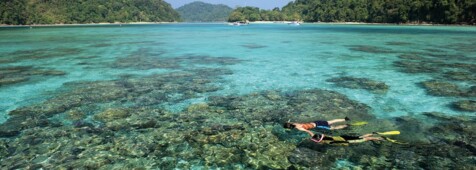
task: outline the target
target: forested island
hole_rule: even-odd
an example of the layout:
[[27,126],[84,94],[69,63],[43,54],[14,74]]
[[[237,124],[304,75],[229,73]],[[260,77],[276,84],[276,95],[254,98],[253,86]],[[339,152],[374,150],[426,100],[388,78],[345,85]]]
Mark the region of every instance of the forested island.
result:
[[444,0],[328,0],[296,0],[281,8],[275,8],[271,10],[265,10],[254,7],[240,7],[233,9],[224,5],[214,5],[201,2],[194,2],[181,7],[175,10],[166,2],[162,0],[80,0],[76,1],[66,0],[1,0],[0,5],[0,24],[13,25],[58,24],[76,24],[128,22],[166,22],[185,21],[189,22],[238,21],[294,21],[317,22],[353,22],[376,23],[447,24],[467,24],[474,25],[476,21],[476,0],[460,0],[456,1]]
[[183,21],[188,22],[208,22],[227,21],[230,14],[233,10],[232,8],[225,5],[220,4],[216,5],[197,1],[190,3],[176,9],[179,13]]
[[234,10],[230,15],[229,20],[230,22],[246,20],[253,21],[269,21],[298,20],[308,22],[355,22],[378,23],[414,23],[419,24],[423,23],[440,24],[476,24],[476,1],[472,0],[460,0],[456,1],[448,0],[331,0],[296,0],[283,7],[282,9],[276,8],[272,10],[265,10],[253,7],[240,7]]
[[132,22],[166,22],[179,21],[181,16],[167,3],[162,0],[74,0],[2,0],[0,3],[0,24],[17,25],[50,24],[74,24],[97,23]]

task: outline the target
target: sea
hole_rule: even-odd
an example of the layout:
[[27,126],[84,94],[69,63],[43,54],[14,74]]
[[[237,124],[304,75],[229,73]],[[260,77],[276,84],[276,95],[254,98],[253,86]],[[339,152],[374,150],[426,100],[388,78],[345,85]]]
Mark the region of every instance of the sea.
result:
[[[469,138],[474,136],[476,105],[476,28],[472,26],[450,26],[307,23],[297,26],[280,23],[234,26],[223,23],[173,23],[169,24],[137,24],[25,27],[0,27],[0,121],[3,127],[0,146],[7,149],[0,152],[1,166],[9,168],[46,168],[57,167],[105,169],[141,167],[155,169],[301,169],[320,167],[327,169],[382,169],[402,168],[427,169],[439,165],[448,168],[474,168],[476,145]],[[374,131],[400,131],[403,137],[391,136],[410,146],[385,141],[367,142],[350,146],[330,146],[313,143],[307,134],[297,130],[285,131],[282,122],[310,122],[320,119],[341,119],[346,116],[353,121],[367,121],[366,129],[360,130],[356,126],[346,130],[318,131],[327,134],[364,134]],[[427,159],[424,150],[432,150],[443,145],[463,153],[460,159],[450,154],[438,154]],[[259,138],[258,142],[241,141],[248,138]],[[390,148],[395,145],[404,148],[394,152]],[[417,140],[404,134],[420,134]],[[446,139],[442,134],[460,134]],[[82,143],[73,142],[87,138],[91,141]],[[82,132],[84,128],[95,129],[94,132]],[[440,134],[435,137],[424,136],[433,133]],[[59,140],[50,140],[48,133]],[[398,158],[387,153],[399,153]],[[363,149],[373,151],[366,155]],[[317,160],[309,160],[318,154]]]

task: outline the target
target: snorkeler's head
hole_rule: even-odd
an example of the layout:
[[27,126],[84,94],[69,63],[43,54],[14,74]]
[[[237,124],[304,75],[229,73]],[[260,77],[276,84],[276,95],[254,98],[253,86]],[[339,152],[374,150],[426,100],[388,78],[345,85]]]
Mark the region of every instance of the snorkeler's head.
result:
[[321,142],[323,139],[325,135],[323,134],[316,134],[310,139],[313,141],[317,143]]
[[291,129],[295,128],[295,125],[289,122],[287,122],[283,124],[283,127],[287,129]]

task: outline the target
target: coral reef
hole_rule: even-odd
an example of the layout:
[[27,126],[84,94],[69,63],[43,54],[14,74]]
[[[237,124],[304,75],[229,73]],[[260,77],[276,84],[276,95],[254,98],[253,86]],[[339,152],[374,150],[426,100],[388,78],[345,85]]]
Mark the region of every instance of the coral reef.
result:
[[465,100],[461,101],[455,102],[453,104],[453,108],[457,109],[458,110],[472,112],[476,112],[476,101],[470,100]]
[[435,80],[431,80],[429,81],[425,81],[420,84],[426,89],[429,94],[437,96],[450,96],[471,97],[475,97],[476,95],[476,86],[473,86],[468,89],[463,89],[458,86],[458,85],[447,82],[439,81]]
[[181,66],[183,65],[192,66],[196,64],[202,64],[211,65],[215,64],[222,65],[231,65],[236,64],[243,61],[230,57],[217,57],[194,55],[188,55],[177,57],[172,57],[164,56],[165,52],[154,52],[151,50],[146,48],[142,48],[125,57],[117,59],[112,65],[112,67],[117,68],[133,68],[142,70],[162,68],[163,69],[186,69]]
[[26,60],[41,59],[45,59],[63,57],[80,54],[82,51],[82,49],[76,48],[42,48],[44,49],[18,50],[7,55],[13,59],[9,59],[5,60],[5,63],[12,63],[21,61]]
[[432,95],[439,96],[462,96],[464,92],[456,85],[448,82],[444,82],[433,80],[429,81],[426,81],[421,83],[422,86],[427,89],[427,92]]
[[449,71],[444,73],[444,78],[448,79],[448,80],[465,81],[476,81],[476,76],[468,72],[460,71]]
[[402,60],[404,61],[396,61],[394,62],[394,66],[401,68],[402,68],[402,72],[409,73],[431,73],[438,72],[439,70],[438,68],[433,65],[433,64],[420,61]]
[[417,54],[412,53],[410,54],[405,54],[399,55],[400,60],[401,59],[416,60],[422,60],[426,59]]
[[[117,60],[111,67],[127,68],[141,70],[159,68],[182,69],[178,71],[144,76],[124,75],[114,80],[66,83],[59,93],[44,102],[18,108],[9,112],[10,118],[0,126],[0,168],[6,169],[186,169],[338,169],[343,167],[336,162],[346,160],[345,168],[366,169],[437,169],[441,167],[451,169],[472,169],[476,147],[472,139],[476,138],[474,117],[456,116],[434,112],[421,114],[422,118],[404,116],[391,119],[379,119],[372,114],[369,106],[350,99],[338,92],[320,89],[312,89],[289,91],[270,90],[241,95],[212,96],[201,102],[188,104],[189,99],[198,98],[221,89],[216,83],[222,81],[222,75],[234,74],[231,70],[220,67],[199,67],[206,64],[222,66],[243,62],[234,58],[191,55],[169,58],[160,52],[154,53],[144,48],[129,56]],[[285,121],[304,122],[342,118],[348,116],[353,121],[368,121],[368,126],[353,126],[337,131],[315,130],[321,133],[336,135],[360,135],[377,131],[399,130],[403,134],[389,138],[408,144],[400,144],[387,141],[366,142],[347,146],[337,146],[317,144],[309,140],[309,135],[296,130],[286,131],[281,127]],[[472,86],[467,88],[450,82],[433,80],[420,83],[432,95],[467,98],[475,95],[476,87]],[[388,91],[388,86],[383,83],[364,78],[340,77],[327,80],[347,88],[366,89],[372,91]],[[450,79],[466,82],[472,77],[471,65],[436,62],[429,62],[428,66],[458,67],[441,72],[430,73],[439,76],[444,75]],[[39,75],[62,75],[60,72],[25,67],[1,70],[8,74]],[[453,105],[462,109],[474,109],[474,100],[461,100]],[[399,57],[414,63],[427,59],[419,54]],[[188,103],[181,110],[167,110],[168,103]],[[422,67],[415,69],[420,73],[429,73]],[[139,64],[133,60],[147,61]]]
[[34,79],[39,76],[61,76],[66,74],[65,72],[56,70],[46,70],[41,68],[37,68],[30,66],[14,66],[12,67],[4,67],[0,68],[0,86],[4,86],[9,85],[25,82]]
[[[421,87],[425,88],[430,95],[445,97],[456,97],[465,98],[469,100],[476,96],[476,86],[473,85],[476,81],[476,64],[470,64],[474,61],[474,57],[469,57],[459,53],[451,53],[437,49],[427,49],[427,52],[415,52],[402,54],[398,57],[402,60],[393,62],[393,66],[398,67],[401,72],[416,74],[424,74],[433,78],[433,80],[424,81],[420,83]],[[450,47],[458,51],[462,51],[467,50],[467,44],[462,44],[462,48],[454,46]],[[465,110],[464,108],[458,107],[462,105],[454,103],[446,105],[458,110]],[[461,61],[469,61],[466,63],[461,63]],[[471,87],[465,87],[467,83]],[[469,106],[466,103],[463,107]]]
[[335,83],[337,86],[354,89],[364,89],[377,93],[384,93],[388,91],[389,87],[384,82],[380,82],[372,80],[365,78],[345,77],[337,77],[339,78],[334,78],[328,79],[325,81]]
[[355,51],[370,53],[379,54],[389,53],[393,53],[395,52],[391,50],[386,48],[374,46],[366,45],[350,45],[352,46],[348,46],[350,50]]
[[317,145],[307,140],[302,141],[289,157],[290,161],[296,169],[323,168],[329,169],[335,167],[335,161],[343,159],[351,162],[363,169],[432,169],[442,167],[461,169],[471,169],[471,165],[474,160],[475,146],[471,140],[476,134],[471,131],[475,129],[476,120],[473,118],[450,117],[443,113],[424,113],[424,115],[437,122],[433,124],[429,124],[410,117],[397,118],[394,124],[405,134],[395,137],[390,137],[401,141],[405,141],[409,144],[396,144],[385,141],[376,143],[368,142],[359,144],[355,144],[348,147],[321,145]]
[[412,45],[412,43],[406,42],[392,41],[391,42],[387,42],[385,43],[386,45],[399,46],[403,46]]
[[264,45],[254,44],[245,44],[240,46],[250,49],[258,49],[268,47]]
[[[90,102],[77,104],[72,107],[62,106],[66,111],[52,114],[32,113],[38,107],[26,112],[12,111],[12,118],[0,126],[0,144],[1,166],[13,169],[87,168],[94,169],[134,168],[157,169],[190,169],[195,166],[200,165],[205,168],[284,169],[307,169],[320,168],[329,169],[336,168],[336,160],[348,160],[351,167],[366,169],[422,169],[440,167],[450,167],[458,169],[465,169],[472,165],[472,156],[476,151],[476,146],[470,140],[475,137],[475,118],[453,117],[443,113],[427,113],[421,114],[434,121],[422,122],[412,117],[399,117],[394,120],[381,120],[372,115],[368,106],[348,99],[344,95],[331,91],[316,89],[295,91],[266,91],[239,96],[212,96],[205,102],[190,105],[177,113],[170,112],[159,107],[143,106],[133,104],[128,107],[115,107],[110,103],[104,110]],[[309,140],[308,135],[298,131],[284,131],[280,124],[290,119],[302,122],[338,118],[348,116],[355,121],[363,120],[368,121],[370,126],[359,126],[333,132],[333,135],[346,134],[356,135],[377,131],[400,130],[402,134],[390,138],[410,144],[397,144],[385,141],[354,144],[347,147],[317,144]],[[122,95],[107,98],[108,103],[134,101],[133,97],[139,97],[139,89],[149,92],[144,84],[155,82],[148,79],[129,77],[118,87],[129,88],[130,93],[125,94],[129,100],[125,100]],[[179,84],[181,76],[191,82],[200,83],[209,82],[204,80],[197,81],[189,77],[198,75],[186,73],[173,73],[154,77],[162,80],[169,76]],[[67,85],[72,87],[95,84],[94,88],[101,88],[100,84],[110,90],[117,85],[118,81],[107,81]],[[72,125],[46,117],[64,114],[77,122]],[[159,86],[159,89],[174,91],[185,87],[177,85],[171,86]],[[99,94],[88,85],[90,100],[96,100],[91,94]],[[6,129],[17,129],[8,136]],[[83,93],[87,93],[79,88],[71,91],[79,90]],[[99,103],[106,101],[96,99]],[[326,134],[330,131],[320,131]]]

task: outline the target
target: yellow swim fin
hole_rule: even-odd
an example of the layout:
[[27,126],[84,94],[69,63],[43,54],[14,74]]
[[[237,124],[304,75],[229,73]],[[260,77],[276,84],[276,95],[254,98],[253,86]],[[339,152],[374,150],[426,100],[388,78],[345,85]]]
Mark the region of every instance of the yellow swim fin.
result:
[[357,122],[349,124],[351,126],[360,126],[368,124],[368,122],[362,121],[361,122]]
[[374,132],[375,134],[384,135],[399,135],[400,133],[400,131],[388,131],[386,132]]
[[391,139],[387,137],[382,136],[382,138],[390,142],[398,144],[407,144],[409,143],[398,142],[397,140]]

